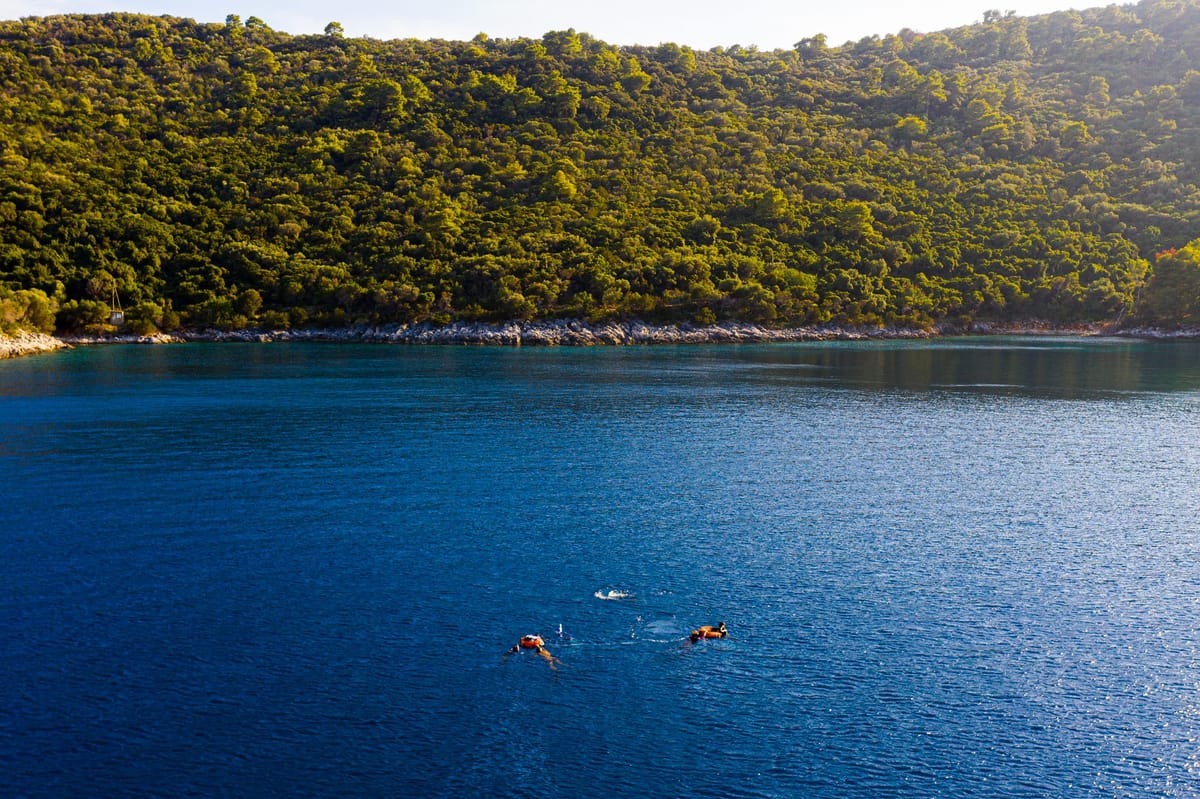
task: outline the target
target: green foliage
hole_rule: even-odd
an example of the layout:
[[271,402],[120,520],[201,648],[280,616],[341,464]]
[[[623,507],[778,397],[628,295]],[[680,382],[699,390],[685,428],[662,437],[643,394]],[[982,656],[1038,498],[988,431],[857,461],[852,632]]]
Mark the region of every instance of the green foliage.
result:
[[14,333],[21,330],[48,333],[53,332],[55,325],[55,316],[58,306],[57,301],[38,289],[13,291],[0,286],[0,333]]
[[1142,316],[1149,322],[1180,326],[1195,327],[1200,326],[1200,238],[1177,251],[1171,250],[1160,253],[1154,264],[1153,273],[1144,290],[1140,310]]
[[106,304],[94,300],[84,299],[66,301],[58,311],[55,322],[55,327],[59,330],[74,332],[98,332],[104,329],[109,320],[110,310]]
[[127,328],[141,334],[184,326],[294,326],[578,317],[707,323],[738,319],[776,325],[827,323],[928,326],[943,320],[1108,320],[1128,316],[1186,323],[1175,255],[1158,261],[1149,285],[1147,255],[1193,239],[1200,224],[1200,7],[1199,0],[1148,0],[1136,5],[1024,18],[990,11],[978,25],[924,35],[908,31],[834,47],[818,35],[787,51],[612,46],[571,29],[537,39],[438,41],[351,39],[334,21],[318,36],[289,36],[253,17],[216,24],[126,14],[70,15],[0,22],[0,325],[102,330],[114,289],[125,304]]

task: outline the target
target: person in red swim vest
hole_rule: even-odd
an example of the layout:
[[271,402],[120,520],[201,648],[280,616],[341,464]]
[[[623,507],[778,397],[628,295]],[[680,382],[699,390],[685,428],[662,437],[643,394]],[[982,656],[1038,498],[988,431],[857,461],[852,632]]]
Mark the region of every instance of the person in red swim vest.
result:
[[706,625],[701,626],[691,632],[689,638],[694,643],[703,638],[725,638],[728,634],[725,622],[721,621],[716,626]]
[[544,641],[539,635],[529,634],[522,637],[517,644],[513,645],[506,654],[514,654],[518,653],[523,649],[532,649],[541,657],[546,660],[551,669],[556,669],[556,664],[561,663],[561,661],[554,657],[544,645]]

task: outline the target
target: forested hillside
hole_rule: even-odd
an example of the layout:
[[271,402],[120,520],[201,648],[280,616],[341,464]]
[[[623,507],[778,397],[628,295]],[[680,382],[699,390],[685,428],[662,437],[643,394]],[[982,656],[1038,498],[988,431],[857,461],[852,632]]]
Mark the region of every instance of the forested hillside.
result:
[[[613,46],[574,31],[549,32],[540,39],[440,41],[350,39],[332,22],[321,36],[288,36],[254,17],[217,24],[136,15],[61,16],[0,23],[0,324],[76,331],[103,323],[115,287],[134,330],[563,318],[705,323],[737,319],[778,326],[817,324],[928,326],[936,322],[1149,320],[1185,325],[1196,311],[1200,249],[1185,246],[1200,235],[1200,1],[1149,0],[1136,5],[1024,18],[989,11],[978,25],[935,33],[908,31],[834,47],[817,35],[786,51]],[[1156,254],[1166,251],[1170,280],[1153,278]]]

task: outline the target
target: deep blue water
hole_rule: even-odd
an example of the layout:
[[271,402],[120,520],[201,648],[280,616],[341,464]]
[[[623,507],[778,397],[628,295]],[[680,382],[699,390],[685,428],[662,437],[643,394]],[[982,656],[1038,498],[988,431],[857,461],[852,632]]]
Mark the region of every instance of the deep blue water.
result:
[[[843,797],[1179,797],[1200,795],[1200,345],[1099,340],[1021,338],[797,345],[568,349],[451,348],[282,344],[96,348],[0,363],[0,796]],[[504,651],[526,632],[541,632],[561,666]],[[691,646],[687,631],[724,619],[732,636]]]

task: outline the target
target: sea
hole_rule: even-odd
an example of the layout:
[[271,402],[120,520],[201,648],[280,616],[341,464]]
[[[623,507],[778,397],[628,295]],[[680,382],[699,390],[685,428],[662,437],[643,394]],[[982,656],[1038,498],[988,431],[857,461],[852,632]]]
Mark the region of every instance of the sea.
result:
[[[1200,789],[1200,343],[1076,337],[989,337],[751,345],[543,348],[294,343],[99,346],[0,362],[0,796],[9,797],[1062,797],[1197,797]],[[728,637],[691,642],[691,630],[724,621]],[[511,648],[527,633],[543,637],[545,653]]]

